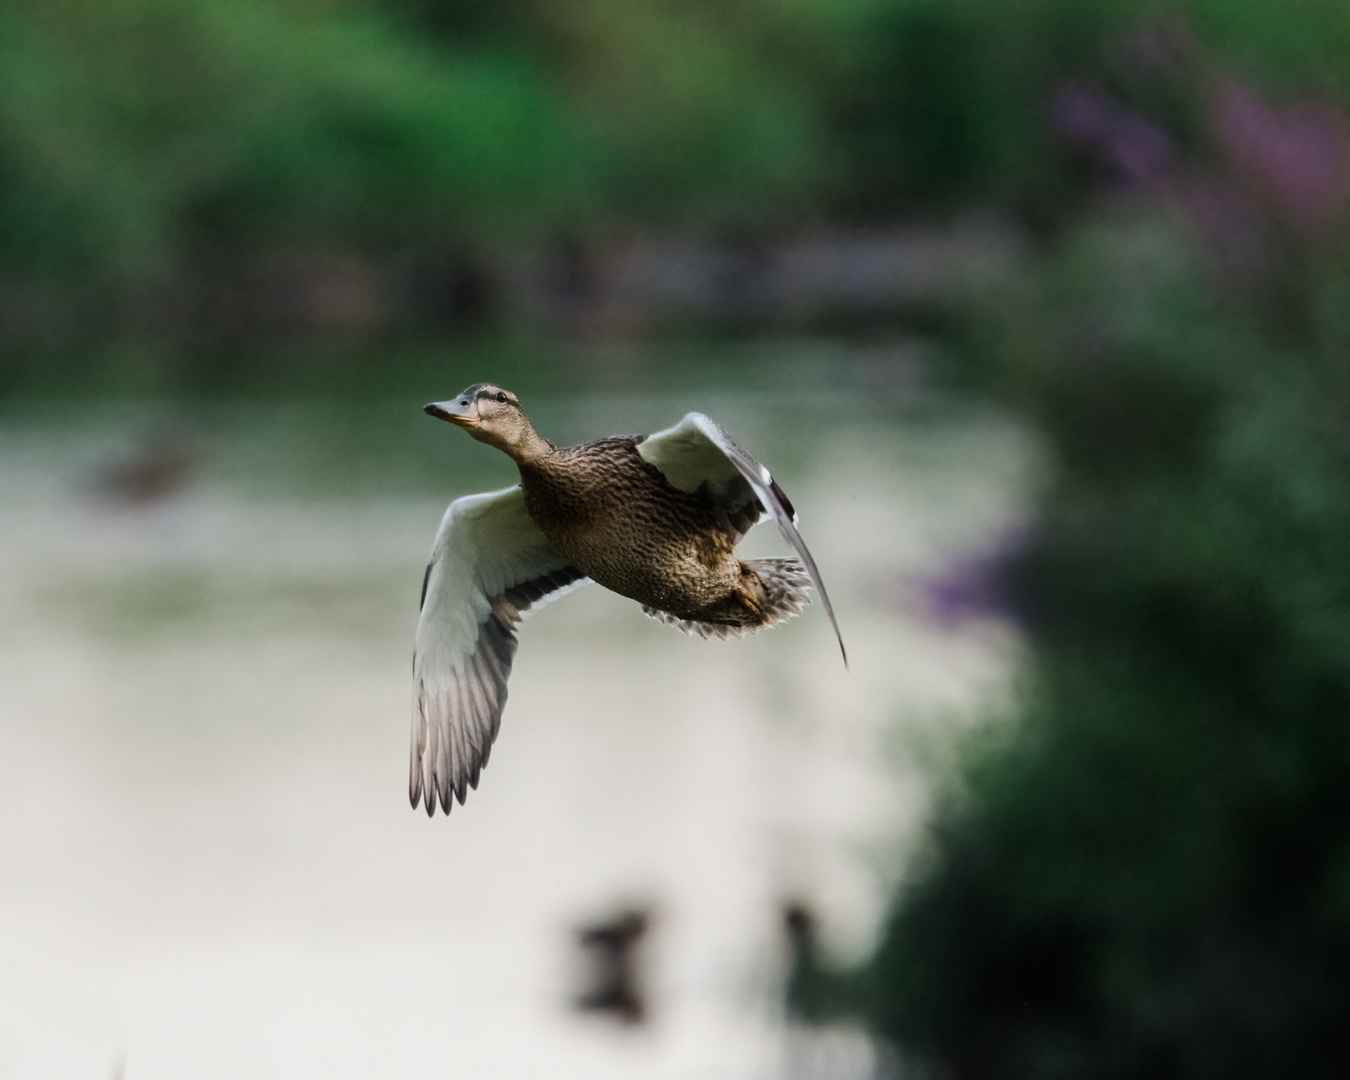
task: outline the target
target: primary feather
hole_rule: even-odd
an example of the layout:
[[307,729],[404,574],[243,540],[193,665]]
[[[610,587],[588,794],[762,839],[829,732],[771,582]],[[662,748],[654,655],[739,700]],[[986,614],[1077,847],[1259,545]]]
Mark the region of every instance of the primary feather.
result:
[[448,814],[452,796],[462,804],[468,788],[475,788],[498,732],[517,641],[514,630],[525,613],[583,582],[583,576],[559,557],[526,512],[520,487],[456,499],[447,510],[436,538],[424,583],[423,602],[415,642],[413,673],[415,692],[409,798],[415,808],[423,800],[430,815],[438,803]]

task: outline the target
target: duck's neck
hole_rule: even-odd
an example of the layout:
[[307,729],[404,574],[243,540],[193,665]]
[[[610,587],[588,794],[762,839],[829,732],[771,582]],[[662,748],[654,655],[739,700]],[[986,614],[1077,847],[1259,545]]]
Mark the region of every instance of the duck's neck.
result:
[[511,445],[503,448],[518,466],[526,466],[538,463],[554,451],[555,447],[536,433],[531,426],[527,425],[521,438]]

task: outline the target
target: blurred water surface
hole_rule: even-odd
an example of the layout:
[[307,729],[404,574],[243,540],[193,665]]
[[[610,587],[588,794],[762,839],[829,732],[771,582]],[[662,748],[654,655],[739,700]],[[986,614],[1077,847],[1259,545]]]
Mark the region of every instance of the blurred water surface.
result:
[[[591,586],[545,609],[524,626],[501,736],[480,789],[447,820],[412,813],[405,802],[410,653],[422,567],[444,505],[455,495],[513,482],[507,459],[420,415],[419,402],[287,405],[114,401],[77,409],[9,410],[0,430],[0,1077],[360,1077],[445,1072],[490,1077],[760,1077],[867,1074],[869,1053],[844,1032],[789,1034],[781,1014],[784,903],[805,903],[817,914],[831,954],[845,960],[866,954],[894,874],[897,842],[914,832],[948,735],[1005,694],[1017,638],[994,619],[933,622],[916,599],[923,580],[998,543],[1026,507],[1028,446],[1008,423],[977,411],[903,410],[824,390],[815,393],[561,397],[525,402],[540,429],[558,442],[665,426],[695,406],[715,416],[767,462],[793,498],[835,600],[853,666],[846,672],[819,605],[782,629],[734,644],[691,640],[644,617],[633,603]],[[577,970],[575,928],[628,905],[651,912],[640,968],[649,1021],[626,1029],[570,1010]],[[781,541],[761,527],[744,550],[776,554]]]

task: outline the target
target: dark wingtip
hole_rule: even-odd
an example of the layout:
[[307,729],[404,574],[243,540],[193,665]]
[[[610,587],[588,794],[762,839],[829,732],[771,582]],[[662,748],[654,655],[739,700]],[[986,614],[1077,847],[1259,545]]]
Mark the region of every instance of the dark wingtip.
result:
[[797,520],[798,516],[793,505],[783,490],[776,481],[770,478],[769,485],[770,489],[779,500],[795,524]]

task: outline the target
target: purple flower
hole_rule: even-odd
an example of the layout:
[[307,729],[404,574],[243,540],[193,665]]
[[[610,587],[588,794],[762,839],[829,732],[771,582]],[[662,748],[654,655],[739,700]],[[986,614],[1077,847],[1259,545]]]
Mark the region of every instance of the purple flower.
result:
[[1148,187],[1165,178],[1172,167],[1174,156],[1172,141],[1162,128],[1142,115],[1124,108],[1099,90],[1081,83],[1067,83],[1058,88],[1052,97],[1049,112],[1051,126],[1062,138],[1091,152],[1109,171],[1115,179],[1128,187]]
[[1220,85],[1211,102],[1210,113],[1217,135],[1238,170],[1265,194],[1274,209],[1300,228],[1313,229],[1333,223],[1344,211],[1350,194],[1350,135],[1343,112],[1330,101],[1307,99],[1284,108],[1273,107],[1246,84],[1232,78]]
[[1008,582],[1009,567],[1024,553],[1027,536],[1021,528],[1008,531],[988,550],[956,560],[938,573],[918,580],[912,589],[912,605],[922,618],[944,629],[952,629],[969,621],[988,618],[1011,619],[1015,617]]

